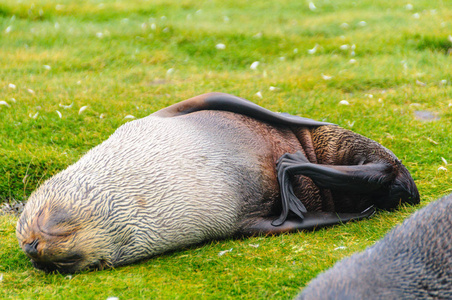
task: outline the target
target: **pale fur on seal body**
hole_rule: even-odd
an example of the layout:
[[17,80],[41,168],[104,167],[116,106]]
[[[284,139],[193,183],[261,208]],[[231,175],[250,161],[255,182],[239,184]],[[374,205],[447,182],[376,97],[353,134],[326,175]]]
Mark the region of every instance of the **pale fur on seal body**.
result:
[[363,252],[356,254],[339,262],[333,267],[313,280],[296,299],[301,300],[336,300],[375,299],[387,300],[406,299],[452,299],[452,193],[432,203],[414,214],[389,233],[380,241]]
[[[20,245],[38,268],[48,271],[73,272],[88,268],[116,267],[174,249],[212,239],[260,233],[274,233],[327,225],[368,216],[371,212],[358,213],[374,204],[386,208],[395,207],[400,201],[414,203],[419,202],[419,195],[413,180],[406,169],[391,152],[375,142],[349,131],[317,121],[272,113],[242,99],[224,94],[213,93],[200,96],[181,102],[144,118],[123,125],[107,140],[91,150],[76,163],[48,180],[31,195],[17,226],[17,235]],[[281,203],[275,163],[281,156],[285,157],[277,169],[286,174],[284,167],[305,166],[323,168],[321,173],[310,173],[320,184],[301,174],[292,179],[294,193],[301,201],[291,198],[291,184],[284,183],[288,201]],[[292,218],[288,213],[289,209],[296,213],[296,208],[287,209],[278,227],[271,223],[281,212],[281,204],[304,205],[308,210],[303,219]],[[287,157],[282,154],[296,152],[300,155]],[[328,189],[328,180],[333,182],[334,189]],[[337,188],[338,184],[345,184],[346,189]],[[364,186],[366,191],[352,191]],[[349,164],[350,168],[332,165]],[[236,113],[208,109],[231,110]],[[359,173],[361,164],[366,171]]]

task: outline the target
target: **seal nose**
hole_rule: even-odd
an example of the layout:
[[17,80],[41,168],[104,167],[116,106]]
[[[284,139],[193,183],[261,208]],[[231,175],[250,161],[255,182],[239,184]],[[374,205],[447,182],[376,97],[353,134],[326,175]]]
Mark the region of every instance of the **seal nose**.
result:
[[38,256],[38,251],[37,247],[39,243],[39,241],[37,238],[30,243],[25,244],[24,249],[24,250],[29,256],[33,258],[37,258]]

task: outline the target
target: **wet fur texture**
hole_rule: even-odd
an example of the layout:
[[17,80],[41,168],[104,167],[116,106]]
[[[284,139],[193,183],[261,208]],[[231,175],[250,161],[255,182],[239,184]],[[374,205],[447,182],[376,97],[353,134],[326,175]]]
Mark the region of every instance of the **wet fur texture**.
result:
[[427,206],[416,213],[374,245],[363,252],[356,254],[337,263],[333,268],[320,275],[309,284],[297,299],[303,300],[344,299],[452,299],[452,195],[449,195]]

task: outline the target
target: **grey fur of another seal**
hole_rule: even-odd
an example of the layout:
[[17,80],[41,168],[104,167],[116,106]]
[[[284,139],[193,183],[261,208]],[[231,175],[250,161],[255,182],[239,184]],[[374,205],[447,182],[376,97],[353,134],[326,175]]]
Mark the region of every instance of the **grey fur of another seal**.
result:
[[297,298],[298,300],[323,299],[452,299],[452,194],[438,200],[417,212],[409,218],[401,225],[394,229],[375,245],[360,253],[354,255],[339,262],[332,268],[314,279]]

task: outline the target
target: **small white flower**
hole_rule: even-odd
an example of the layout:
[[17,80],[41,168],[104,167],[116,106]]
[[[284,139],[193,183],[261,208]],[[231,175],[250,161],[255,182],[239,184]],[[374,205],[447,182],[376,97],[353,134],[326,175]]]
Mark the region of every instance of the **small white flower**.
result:
[[128,115],[123,118],[125,119],[135,119],[136,117],[132,115]]
[[72,279],[72,275],[67,275],[65,278],[69,280]]
[[448,39],[452,44],[452,35],[448,35]]
[[62,116],[62,115],[60,111],[56,110],[56,112],[61,120]]
[[448,163],[447,160],[443,157],[441,157],[441,158],[445,165],[449,164]]
[[316,53],[317,50],[319,45],[317,43],[313,48],[308,50],[309,55],[310,54],[312,54]]
[[311,11],[315,11],[317,9],[314,3],[313,2],[309,2],[309,8]]
[[69,105],[64,105],[60,103],[59,106],[65,109],[68,109],[72,107],[73,105],[73,103],[72,103]]
[[325,75],[322,73],[321,75],[324,80],[329,80],[333,78],[333,76]]
[[350,59],[349,62],[350,63],[354,64],[355,63],[358,61],[355,59]]
[[358,27],[359,26],[363,27],[367,25],[367,22],[363,21],[361,21],[358,23]]
[[348,50],[349,49],[349,45],[347,44],[343,44],[345,45],[341,45],[339,48],[342,50]]
[[373,94],[365,94],[365,96],[369,98],[373,98]]
[[154,30],[156,30],[156,24],[154,23],[151,24],[151,29]]
[[170,75],[175,72],[173,71],[176,69],[173,68],[169,68],[171,69],[168,69],[166,73],[168,75]]
[[349,105],[350,103],[346,100],[341,100],[339,103],[339,105]]
[[257,244],[249,244],[249,246],[256,248],[257,248],[261,245]]
[[79,110],[78,114],[80,115],[80,114],[88,108],[88,106],[82,106]]
[[103,38],[104,34],[101,32],[97,32],[96,35],[96,37],[100,39]]
[[343,29],[348,29],[350,27],[349,24],[344,22],[345,23],[343,23],[339,26]]
[[16,103],[16,99],[15,98],[11,98],[11,101],[14,103]]
[[233,249],[232,247],[231,249],[225,250],[218,253],[218,256],[222,256],[227,253],[232,251]]
[[269,90],[272,91],[278,90],[278,88],[273,86],[271,86],[270,85]]
[[0,282],[4,281],[3,280],[3,274],[0,274]]
[[449,82],[445,79],[444,79],[440,81],[440,85],[445,85]]
[[281,57],[279,57],[280,62],[281,61],[284,61],[285,59],[285,57],[283,56]]
[[51,67],[48,65],[44,65],[43,67],[47,70],[51,70]]
[[401,62],[405,71],[406,70],[408,69],[408,65],[406,61],[405,60],[401,61]]
[[0,107],[2,105],[8,107],[10,107],[10,105],[5,101],[0,101]]
[[231,19],[227,16],[223,16],[223,22],[228,23],[230,20]]
[[416,84],[420,86],[426,86],[426,84],[425,83],[418,80],[416,80]]
[[35,119],[38,117],[39,113],[40,112],[35,112],[37,113],[33,115],[32,118]]
[[27,91],[31,94],[35,94],[34,90],[30,89],[27,89]]
[[216,49],[222,50],[226,48],[226,45],[222,43],[217,44],[216,47],[215,45]]
[[109,297],[105,300],[119,300],[119,298],[117,297]]
[[260,98],[262,99],[263,97],[261,92],[260,91],[255,94],[255,95]]
[[252,37],[258,39],[262,37],[263,33],[262,35],[262,32],[259,32]]
[[12,89],[16,89],[16,85],[11,83],[9,83],[8,87]]
[[62,10],[64,7],[64,5],[58,4],[55,6],[55,10]]
[[12,28],[12,26],[8,26],[5,30],[5,33],[7,33],[11,32]]
[[338,250],[342,250],[348,248],[344,246],[338,246],[340,247],[336,247],[334,250],[334,251]]
[[105,114],[104,113],[100,113],[102,114],[98,117],[101,119],[105,118]]
[[406,4],[405,7],[406,10],[413,10],[413,5],[411,4]]
[[257,61],[253,62],[250,66],[250,69],[255,70],[256,70],[259,65],[259,61]]
[[420,14],[419,13],[415,13],[414,15],[413,13],[413,18],[418,19],[420,18]]
[[442,166],[441,166],[437,169],[443,171],[448,171],[448,169]]
[[294,54],[297,54],[298,52],[298,48],[295,48],[293,51]]

